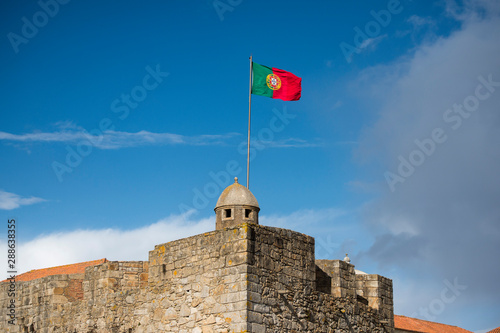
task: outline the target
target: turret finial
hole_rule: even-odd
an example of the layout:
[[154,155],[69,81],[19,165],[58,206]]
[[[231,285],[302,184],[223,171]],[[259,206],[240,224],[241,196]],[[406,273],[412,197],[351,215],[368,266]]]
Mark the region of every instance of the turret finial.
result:
[[351,260],[350,259],[348,256],[347,252],[346,255],[346,256],[343,260],[344,262],[349,263],[350,263]]

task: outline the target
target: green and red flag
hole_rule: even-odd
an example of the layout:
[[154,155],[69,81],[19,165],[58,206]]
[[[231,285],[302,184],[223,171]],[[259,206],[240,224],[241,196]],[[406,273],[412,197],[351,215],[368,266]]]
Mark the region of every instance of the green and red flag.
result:
[[285,101],[290,101],[299,100],[301,96],[301,83],[302,79],[291,73],[280,69],[265,66],[252,62],[253,75],[252,88],[251,93],[253,94],[265,96],[276,99],[281,99]]

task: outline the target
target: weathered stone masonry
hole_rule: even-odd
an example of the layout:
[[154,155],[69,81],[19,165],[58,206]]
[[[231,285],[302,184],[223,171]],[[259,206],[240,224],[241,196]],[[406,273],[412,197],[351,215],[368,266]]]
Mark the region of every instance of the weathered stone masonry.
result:
[[[198,333],[227,332],[393,332],[392,281],[379,275],[356,274],[353,265],[339,260],[314,260],[314,238],[291,230],[262,226],[256,223],[258,210],[251,207],[253,215],[246,213],[249,221],[239,224],[233,220],[214,231],[158,245],[149,254],[149,260],[144,262],[107,262],[85,268],[85,274],[56,275],[16,283],[17,325],[8,325],[6,319],[0,322],[0,332],[96,332],[136,333],[141,332],[194,332]],[[0,283],[2,318],[6,318],[8,282]],[[249,209],[247,205],[239,203],[232,208]],[[229,218],[220,213],[219,219]],[[238,212],[226,213],[232,217]]]
[[[390,332],[392,327],[392,293],[390,280],[376,275],[355,275],[353,266],[339,260],[314,260],[314,238],[289,230],[242,223],[236,227],[219,230],[155,246],[149,257],[149,262],[110,262],[86,268],[85,275],[58,275],[25,282],[17,282],[18,325],[12,326],[2,321],[0,330],[7,332],[278,332],[350,332],[341,310],[344,309],[355,332],[385,332]],[[2,283],[1,304],[4,313],[7,305],[6,283]],[[369,304],[357,300],[356,295],[363,296]]]

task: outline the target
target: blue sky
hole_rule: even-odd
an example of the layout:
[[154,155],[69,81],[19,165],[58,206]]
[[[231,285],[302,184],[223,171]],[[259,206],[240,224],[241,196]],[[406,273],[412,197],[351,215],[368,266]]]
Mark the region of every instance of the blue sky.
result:
[[[499,326],[500,308],[497,283],[500,236],[499,132],[500,78],[500,9],[497,1],[382,1],[330,2],[217,0],[148,2],[48,1],[20,1],[0,3],[2,98],[0,102],[0,215],[6,226],[8,217],[17,219],[20,271],[106,257],[110,260],[144,260],[155,244],[214,229],[213,208],[221,191],[237,175],[244,184],[246,175],[246,138],[248,110],[248,57],[252,54],[256,63],[288,70],[302,78],[302,100],[290,103],[259,96],[252,96],[252,154],[250,188],[261,205],[262,224],[294,229],[316,237],[317,258],[342,259],[347,251],[357,269],[394,279],[395,313],[459,326],[477,332]],[[0,243],[5,250],[5,236]]]

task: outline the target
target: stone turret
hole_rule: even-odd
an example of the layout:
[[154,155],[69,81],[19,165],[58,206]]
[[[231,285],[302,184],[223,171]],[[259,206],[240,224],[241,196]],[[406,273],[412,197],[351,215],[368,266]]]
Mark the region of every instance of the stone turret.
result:
[[224,190],[220,196],[214,209],[216,216],[216,230],[237,226],[242,223],[253,223],[258,224],[258,214],[260,210],[257,200],[251,192],[244,186],[238,183],[238,178],[235,177],[235,182]]

